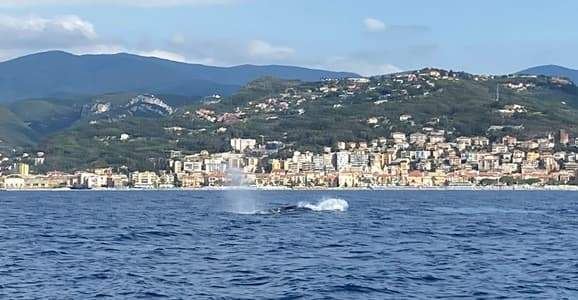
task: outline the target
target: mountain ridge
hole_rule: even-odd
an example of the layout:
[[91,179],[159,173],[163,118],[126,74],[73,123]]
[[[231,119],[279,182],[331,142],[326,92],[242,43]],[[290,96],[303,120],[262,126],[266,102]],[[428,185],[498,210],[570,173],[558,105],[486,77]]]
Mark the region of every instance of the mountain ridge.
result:
[[529,68],[518,72],[518,74],[533,75],[553,76],[562,77],[568,78],[574,82],[578,82],[578,70],[558,65],[552,64],[548,64],[546,65],[542,65]]
[[127,53],[107,54],[93,54],[77,55],[62,51],[48,51],[20,57],[0,63],[0,103],[33,98],[93,95],[116,92],[164,93],[199,97],[215,94],[231,95],[247,83],[260,77],[271,76],[283,79],[293,79],[305,81],[317,81],[327,77],[333,78],[358,77],[355,73],[329,71],[299,67],[278,65],[244,65],[229,67],[220,67],[178,62],[160,58],[141,56]]

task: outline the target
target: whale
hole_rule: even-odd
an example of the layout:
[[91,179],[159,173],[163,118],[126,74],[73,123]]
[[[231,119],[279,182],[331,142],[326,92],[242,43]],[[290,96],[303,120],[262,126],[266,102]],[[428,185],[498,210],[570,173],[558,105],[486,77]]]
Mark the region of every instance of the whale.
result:
[[304,210],[304,208],[300,207],[297,205],[287,205],[283,206],[270,209],[269,212],[272,213],[280,213],[293,212],[299,210]]
[[277,207],[261,211],[257,211],[256,213],[261,214],[278,214],[291,213],[311,211],[317,212],[324,211],[334,211],[343,212],[348,210],[349,206],[348,202],[342,199],[336,198],[329,198],[324,200],[323,200],[316,204],[312,204],[307,202],[299,202],[298,204],[284,205]]

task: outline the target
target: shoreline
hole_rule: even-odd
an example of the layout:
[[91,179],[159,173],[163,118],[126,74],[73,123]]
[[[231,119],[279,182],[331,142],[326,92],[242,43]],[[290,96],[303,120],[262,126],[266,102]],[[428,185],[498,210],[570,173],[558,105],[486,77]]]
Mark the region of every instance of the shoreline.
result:
[[563,186],[485,186],[443,186],[445,187],[431,186],[418,187],[410,186],[386,186],[368,187],[350,188],[328,187],[258,187],[254,186],[240,187],[214,187],[192,188],[155,188],[147,189],[125,188],[97,188],[80,190],[67,188],[43,189],[0,189],[0,192],[199,192],[222,191],[296,191],[330,191],[334,192],[339,191],[350,192],[369,191],[373,192],[386,191],[476,191],[484,192],[487,191],[559,191],[578,192],[578,186],[572,186],[567,185]]

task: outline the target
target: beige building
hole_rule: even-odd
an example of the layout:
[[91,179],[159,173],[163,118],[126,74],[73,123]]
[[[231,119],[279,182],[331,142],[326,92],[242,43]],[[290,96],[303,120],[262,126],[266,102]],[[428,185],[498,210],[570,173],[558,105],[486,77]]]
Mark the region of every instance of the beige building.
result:
[[21,176],[15,175],[11,175],[6,177],[2,180],[2,188],[7,189],[24,189],[25,187],[25,181]]
[[159,177],[156,173],[147,171],[145,172],[135,172],[131,173],[130,179],[131,185],[135,188],[154,188],[158,187],[159,183]]
[[178,174],[180,175],[176,178],[180,181],[181,187],[186,188],[199,188],[205,185],[205,176],[200,172],[195,172],[197,173],[182,174]]

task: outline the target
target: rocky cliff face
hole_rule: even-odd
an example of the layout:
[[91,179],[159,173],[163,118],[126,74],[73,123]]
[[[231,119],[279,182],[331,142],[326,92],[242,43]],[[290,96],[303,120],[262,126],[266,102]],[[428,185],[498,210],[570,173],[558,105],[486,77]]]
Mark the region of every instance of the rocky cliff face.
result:
[[127,116],[146,117],[162,117],[170,115],[174,113],[175,109],[169,105],[163,100],[153,95],[139,95],[128,99],[128,101],[122,101],[119,103],[114,103],[100,99],[96,99],[93,103],[85,105],[83,109],[83,118],[90,118],[99,119],[103,118],[115,120],[126,118]]
[[165,116],[172,114],[175,110],[161,99],[156,97],[153,95],[139,95],[139,96],[132,98],[126,107],[133,115],[138,114]]

